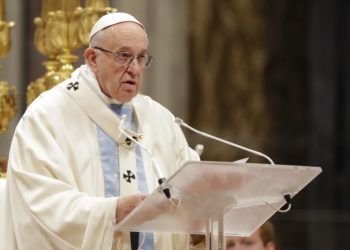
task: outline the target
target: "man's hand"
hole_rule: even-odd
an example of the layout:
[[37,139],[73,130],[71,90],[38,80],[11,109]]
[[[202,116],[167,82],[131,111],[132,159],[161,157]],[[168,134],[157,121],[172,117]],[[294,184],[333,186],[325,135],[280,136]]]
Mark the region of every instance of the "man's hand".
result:
[[117,204],[115,217],[116,219],[116,223],[118,223],[128,215],[138,204],[146,198],[146,195],[142,194],[133,194],[135,195],[131,195],[120,197]]

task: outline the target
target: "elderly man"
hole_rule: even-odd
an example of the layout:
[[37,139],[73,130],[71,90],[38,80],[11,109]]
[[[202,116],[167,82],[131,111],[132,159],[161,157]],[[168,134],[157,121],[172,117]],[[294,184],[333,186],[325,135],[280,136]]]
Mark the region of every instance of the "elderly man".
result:
[[[179,235],[146,233],[132,240],[128,232],[114,232],[113,226],[121,220],[144,199],[146,194],[155,188],[160,177],[153,164],[154,159],[159,163],[161,172],[168,177],[187,160],[199,158],[189,147],[180,128],[175,124],[173,115],[165,108],[150,98],[139,93],[145,68],[151,64],[153,59],[148,50],[148,39],[143,25],[132,16],[125,13],[111,13],[100,18],[91,30],[89,47],[84,53],[86,63],[72,73],[71,78],[42,94],[30,105],[17,126],[10,149],[7,193],[9,233],[6,249],[131,249],[131,240],[141,249],[186,249],[186,237]],[[149,154],[132,140],[137,141],[153,153]]]

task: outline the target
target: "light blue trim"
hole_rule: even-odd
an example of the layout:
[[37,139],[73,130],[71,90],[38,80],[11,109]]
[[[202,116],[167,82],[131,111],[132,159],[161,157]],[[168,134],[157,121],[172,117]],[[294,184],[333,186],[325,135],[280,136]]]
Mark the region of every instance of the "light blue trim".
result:
[[[104,174],[105,190],[105,197],[118,197],[120,194],[120,188],[119,177],[120,171],[118,153],[118,148],[115,141],[110,137],[99,127],[97,127],[97,132],[99,141],[102,165]],[[149,192],[147,184],[141,150],[140,146],[136,145],[135,147],[136,161],[136,166],[137,170],[136,177],[138,180],[138,190],[144,194],[148,194]],[[110,109],[120,117],[121,116],[126,114],[127,118],[125,124],[126,127],[135,132],[137,132],[137,126],[133,112],[133,107],[130,105],[125,105],[111,104]],[[154,250],[154,237],[153,233],[145,233],[145,238],[142,247],[143,250]],[[141,244],[142,237],[140,237],[140,242]]]

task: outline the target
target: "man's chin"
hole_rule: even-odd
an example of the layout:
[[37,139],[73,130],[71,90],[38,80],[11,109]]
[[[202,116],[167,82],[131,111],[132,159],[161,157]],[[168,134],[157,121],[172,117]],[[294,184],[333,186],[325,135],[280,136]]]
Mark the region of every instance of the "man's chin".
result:
[[131,92],[133,93],[129,93],[121,95],[120,95],[113,97],[113,98],[122,103],[127,103],[131,101],[137,94],[137,92]]

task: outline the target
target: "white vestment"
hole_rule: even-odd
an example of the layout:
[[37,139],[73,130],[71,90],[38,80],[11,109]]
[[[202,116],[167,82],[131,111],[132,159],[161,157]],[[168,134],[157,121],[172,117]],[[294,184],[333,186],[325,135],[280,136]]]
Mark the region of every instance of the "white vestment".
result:
[[[5,249],[108,249],[112,249],[114,219],[118,197],[104,198],[104,180],[96,124],[84,110],[94,110],[96,119],[102,119],[106,121],[114,121],[116,117],[106,104],[101,108],[101,99],[89,85],[87,81],[97,81],[92,77],[78,77],[76,72],[88,70],[85,66],[75,71],[75,78],[69,79],[41,95],[30,105],[17,126],[10,150],[7,178],[7,204],[8,241]],[[179,126],[175,124],[173,115],[165,108],[147,96],[139,94],[132,101],[142,135],[141,143],[150,150],[159,163],[167,178],[187,160],[199,158],[189,147]],[[155,234],[156,249],[187,249],[185,235]],[[143,151],[142,156],[148,186],[151,192],[157,185],[157,179],[150,156]],[[87,92],[80,96],[81,100],[77,102],[69,95],[83,90]],[[122,137],[115,126],[114,139],[122,141]],[[109,124],[113,129],[114,124]]]

